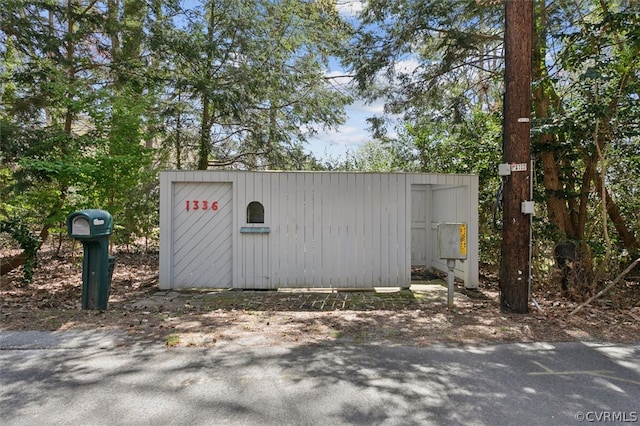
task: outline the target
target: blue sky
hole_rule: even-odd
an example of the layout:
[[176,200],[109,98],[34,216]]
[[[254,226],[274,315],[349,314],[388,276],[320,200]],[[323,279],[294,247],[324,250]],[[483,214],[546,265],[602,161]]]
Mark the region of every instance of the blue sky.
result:
[[[347,152],[354,153],[365,142],[371,139],[367,130],[368,124],[365,119],[374,116],[381,116],[383,112],[383,103],[379,102],[370,106],[361,101],[356,101],[351,105],[346,107],[347,121],[336,130],[325,132],[320,132],[309,140],[305,150],[313,154],[315,158],[321,161],[331,159],[335,160],[345,159]],[[337,0],[336,5],[342,17],[355,24],[357,20],[357,15],[362,9],[362,0]],[[333,83],[339,85],[346,90],[350,82],[348,77],[336,78],[345,75],[346,71],[342,69],[338,60],[331,60],[329,69],[325,71],[327,76],[333,77]],[[186,7],[199,7],[197,0],[183,0]]]
[[[362,144],[372,139],[367,129],[369,125],[366,120],[371,117],[376,116],[380,117],[384,116],[384,102],[380,101],[370,104],[365,104],[362,100],[357,100],[346,108],[347,121],[335,131],[321,132],[309,140],[307,151],[311,153],[319,160],[338,159],[345,159],[347,153],[355,153]],[[340,13],[345,19],[355,24],[357,20],[357,15],[362,9],[362,0],[337,0],[337,6]],[[330,65],[331,69],[327,70],[327,75],[332,77],[343,76],[347,73],[340,65],[339,61],[332,61]],[[415,68],[418,62],[414,59],[410,58],[403,61],[399,61],[396,65],[399,71],[407,71]],[[347,88],[349,83],[348,77],[333,80],[333,82]],[[395,132],[390,127],[388,135],[393,136]]]
[[345,124],[341,126],[336,130],[327,132],[322,132],[310,139],[306,149],[313,154],[318,160],[333,159],[345,159],[347,152],[354,153],[358,147],[371,138],[367,130],[368,124],[365,119],[375,115],[381,115],[382,111],[382,104],[374,105],[365,105],[362,101],[358,101],[346,108],[347,116],[347,120]]
[[[357,101],[346,108],[347,121],[336,130],[320,133],[309,140],[307,150],[320,160],[333,159],[344,159],[348,151],[354,153],[359,146],[371,138],[366,130],[368,126],[366,119],[372,116],[381,114],[383,110],[382,103],[375,105],[366,105],[361,101]],[[339,12],[344,18],[353,22],[356,20],[356,15],[362,8],[362,2],[358,0],[338,0],[337,5]],[[327,70],[327,75],[333,77],[345,75],[346,71],[341,68],[338,61],[331,61],[331,69]],[[335,82],[346,88],[349,83],[349,78],[338,78]]]

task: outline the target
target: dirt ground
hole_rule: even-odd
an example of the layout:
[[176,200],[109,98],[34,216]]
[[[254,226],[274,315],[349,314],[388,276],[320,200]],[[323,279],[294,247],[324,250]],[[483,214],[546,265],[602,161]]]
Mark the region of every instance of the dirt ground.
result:
[[470,345],[507,342],[604,341],[632,343],[640,341],[640,284],[637,279],[623,280],[608,294],[590,304],[574,315],[569,314],[579,303],[562,297],[556,284],[534,286],[530,314],[501,313],[496,276],[484,270],[479,291],[468,291],[456,283],[455,309],[447,309],[445,287],[436,283],[415,285],[410,290],[396,291],[233,291],[223,290],[175,292],[158,290],[158,254],[117,253],[108,309],[104,311],[81,310],[82,264],[80,255],[59,257],[49,250],[40,255],[40,266],[32,283],[22,284],[20,269],[2,277],[0,284],[0,330],[60,330],[85,329],[121,330],[134,342],[173,346],[272,345],[325,344],[338,341],[357,344],[431,345],[436,343]]

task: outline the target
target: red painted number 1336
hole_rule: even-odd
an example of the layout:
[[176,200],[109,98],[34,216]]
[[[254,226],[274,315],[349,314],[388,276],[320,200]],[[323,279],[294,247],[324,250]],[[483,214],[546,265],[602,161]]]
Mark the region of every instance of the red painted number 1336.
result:
[[195,210],[211,210],[216,211],[218,208],[218,202],[216,201],[209,202],[208,200],[186,200],[186,211]]

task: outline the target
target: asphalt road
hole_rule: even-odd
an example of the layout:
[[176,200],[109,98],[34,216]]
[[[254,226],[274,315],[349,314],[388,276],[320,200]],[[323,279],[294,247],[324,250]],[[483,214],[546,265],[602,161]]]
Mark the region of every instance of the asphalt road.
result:
[[585,423],[640,424],[640,345],[626,345],[589,343],[517,344],[470,347],[434,346],[425,348],[390,346],[329,345],[325,346],[273,347],[227,346],[220,348],[169,348],[128,344],[122,334],[88,332],[0,332],[0,422],[4,425],[325,425],[359,424],[368,425],[567,425]]

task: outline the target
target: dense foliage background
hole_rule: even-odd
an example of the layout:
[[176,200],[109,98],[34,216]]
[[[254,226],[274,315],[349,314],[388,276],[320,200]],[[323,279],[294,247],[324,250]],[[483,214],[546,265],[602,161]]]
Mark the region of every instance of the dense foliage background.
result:
[[[64,220],[69,213],[80,208],[104,208],[112,213],[117,226],[113,241],[126,244],[141,238],[154,239],[158,230],[158,171],[165,168],[318,169],[475,173],[480,176],[481,257],[487,264],[497,264],[500,240],[500,187],[496,164],[501,163],[504,5],[500,0],[369,0],[355,20],[339,13],[340,4],[331,0],[5,0],[0,13],[0,212],[4,241],[16,241],[25,251],[3,261],[3,272],[32,258],[34,247],[54,234],[64,234]],[[536,209],[535,220],[536,276],[543,277],[553,262],[553,249],[558,243],[573,242],[578,250],[574,277],[586,293],[638,254],[640,149],[640,10],[634,0],[534,0],[535,16],[533,64],[533,141]],[[355,98],[384,102],[386,115],[370,118],[372,140],[344,160],[316,159],[305,153],[304,144],[318,129],[335,128],[345,121],[345,107]],[[353,81],[352,91],[344,92],[326,72],[330,60],[340,59]]]

